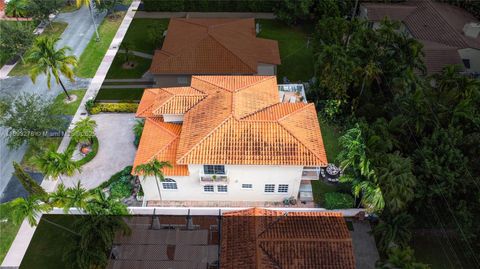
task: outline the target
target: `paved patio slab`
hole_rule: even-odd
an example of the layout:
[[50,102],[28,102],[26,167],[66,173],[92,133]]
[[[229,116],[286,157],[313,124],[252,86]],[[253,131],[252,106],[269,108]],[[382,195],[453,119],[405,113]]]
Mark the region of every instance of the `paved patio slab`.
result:
[[132,129],[135,123],[135,118],[133,113],[103,113],[91,116],[97,123],[96,134],[99,141],[99,149],[97,154],[93,160],[82,166],[82,171],[71,177],[62,179],[67,187],[74,186],[80,180],[85,188],[90,189],[94,188],[110,178],[110,176],[121,170],[126,166],[132,165],[136,153],[136,149],[133,143],[134,139],[134,135]]

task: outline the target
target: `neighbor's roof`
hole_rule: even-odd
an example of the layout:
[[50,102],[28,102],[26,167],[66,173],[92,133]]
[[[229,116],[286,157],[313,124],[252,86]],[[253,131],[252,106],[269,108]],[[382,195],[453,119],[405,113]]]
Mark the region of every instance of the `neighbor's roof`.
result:
[[355,263],[352,240],[344,219],[341,213],[331,212],[292,212],[286,213],[279,211],[254,208],[246,210],[224,213],[222,219],[220,262],[222,268],[315,268],[344,269],[355,268]]
[[[224,164],[324,166],[327,162],[321,133],[314,104],[296,103],[279,103],[278,87],[274,76],[193,76],[190,87],[160,89],[147,89],[140,103],[137,116],[148,118],[137,153],[135,164],[140,164],[151,158],[157,151],[150,148],[164,148],[166,141],[175,141],[170,134],[158,128],[147,128],[149,120],[154,119],[158,122],[161,114],[180,114],[185,111],[183,124],[168,124],[178,126],[179,141],[175,145],[176,156],[171,161],[178,165],[193,164]],[[195,96],[194,101],[184,101],[187,92],[188,98]],[[179,99],[183,101],[171,101]]]
[[258,63],[275,64],[280,64],[280,59],[277,41],[258,38],[256,36],[254,19],[188,19],[172,18],[169,24],[167,34],[161,50],[156,50],[150,69],[152,74],[256,74]]
[[444,65],[451,64],[458,64],[463,66],[458,52],[453,52],[459,49],[466,48],[473,48],[480,49],[480,36],[476,38],[469,37],[463,34],[463,28],[465,24],[472,22],[479,22],[476,18],[466,11],[460,8],[447,4],[434,2],[429,0],[420,1],[408,1],[403,3],[395,4],[364,3],[361,5],[367,8],[367,16],[369,20],[379,21],[386,17],[403,22],[414,37],[424,44],[425,62],[427,66],[427,70],[431,73],[439,72]]

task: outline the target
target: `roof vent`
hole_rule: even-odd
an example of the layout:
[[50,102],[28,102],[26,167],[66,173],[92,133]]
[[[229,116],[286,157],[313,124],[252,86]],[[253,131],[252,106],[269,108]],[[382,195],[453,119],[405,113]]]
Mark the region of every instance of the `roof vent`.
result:
[[464,25],[466,26],[463,27],[463,31],[465,35],[469,37],[476,38],[479,36],[480,30],[480,23],[471,22]]

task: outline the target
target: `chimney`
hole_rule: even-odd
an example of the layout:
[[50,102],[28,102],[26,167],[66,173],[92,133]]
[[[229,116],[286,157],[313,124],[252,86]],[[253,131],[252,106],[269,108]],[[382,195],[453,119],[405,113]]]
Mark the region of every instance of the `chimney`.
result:
[[471,22],[464,25],[466,26],[463,27],[463,31],[465,35],[472,38],[476,38],[479,36],[480,30],[480,23]]

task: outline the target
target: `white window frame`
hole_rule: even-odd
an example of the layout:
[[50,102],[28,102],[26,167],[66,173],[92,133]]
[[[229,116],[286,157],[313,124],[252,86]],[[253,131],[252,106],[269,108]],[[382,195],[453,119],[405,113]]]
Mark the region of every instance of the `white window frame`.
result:
[[[277,191],[277,193],[289,193],[289,184],[278,184]],[[286,191],[280,191],[281,187],[284,188],[286,187]]]
[[[241,184],[241,189],[246,190],[252,190],[253,188],[253,184],[249,183],[245,183]],[[248,185],[251,187],[244,187],[244,185]]]
[[[227,175],[226,170],[224,165],[203,165],[203,173],[206,175]],[[207,167],[211,168],[213,169],[213,173],[207,173],[206,168]],[[216,168],[221,168],[219,167],[223,167],[223,173],[218,173],[217,169],[215,169]],[[220,169],[218,169],[218,170],[222,170]]]
[[[275,194],[276,184],[265,184],[264,187],[264,193],[269,194]],[[271,192],[268,192],[267,189],[267,185],[269,185],[269,190],[272,185],[273,187],[273,188]]]
[[[228,185],[216,185],[217,188],[216,189],[217,193],[228,193]],[[225,190],[227,191],[221,191],[220,192],[219,187],[225,187]]]
[[[215,193],[215,185],[205,185],[201,188],[203,188],[203,192],[206,193]],[[212,191],[206,191],[206,187],[211,187],[212,189]]]
[[[165,178],[165,179],[162,183],[161,181],[162,190],[170,191],[174,191],[178,190],[178,185],[176,181],[170,178]],[[165,186],[164,184],[175,186],[175,188],[165,188]]]

